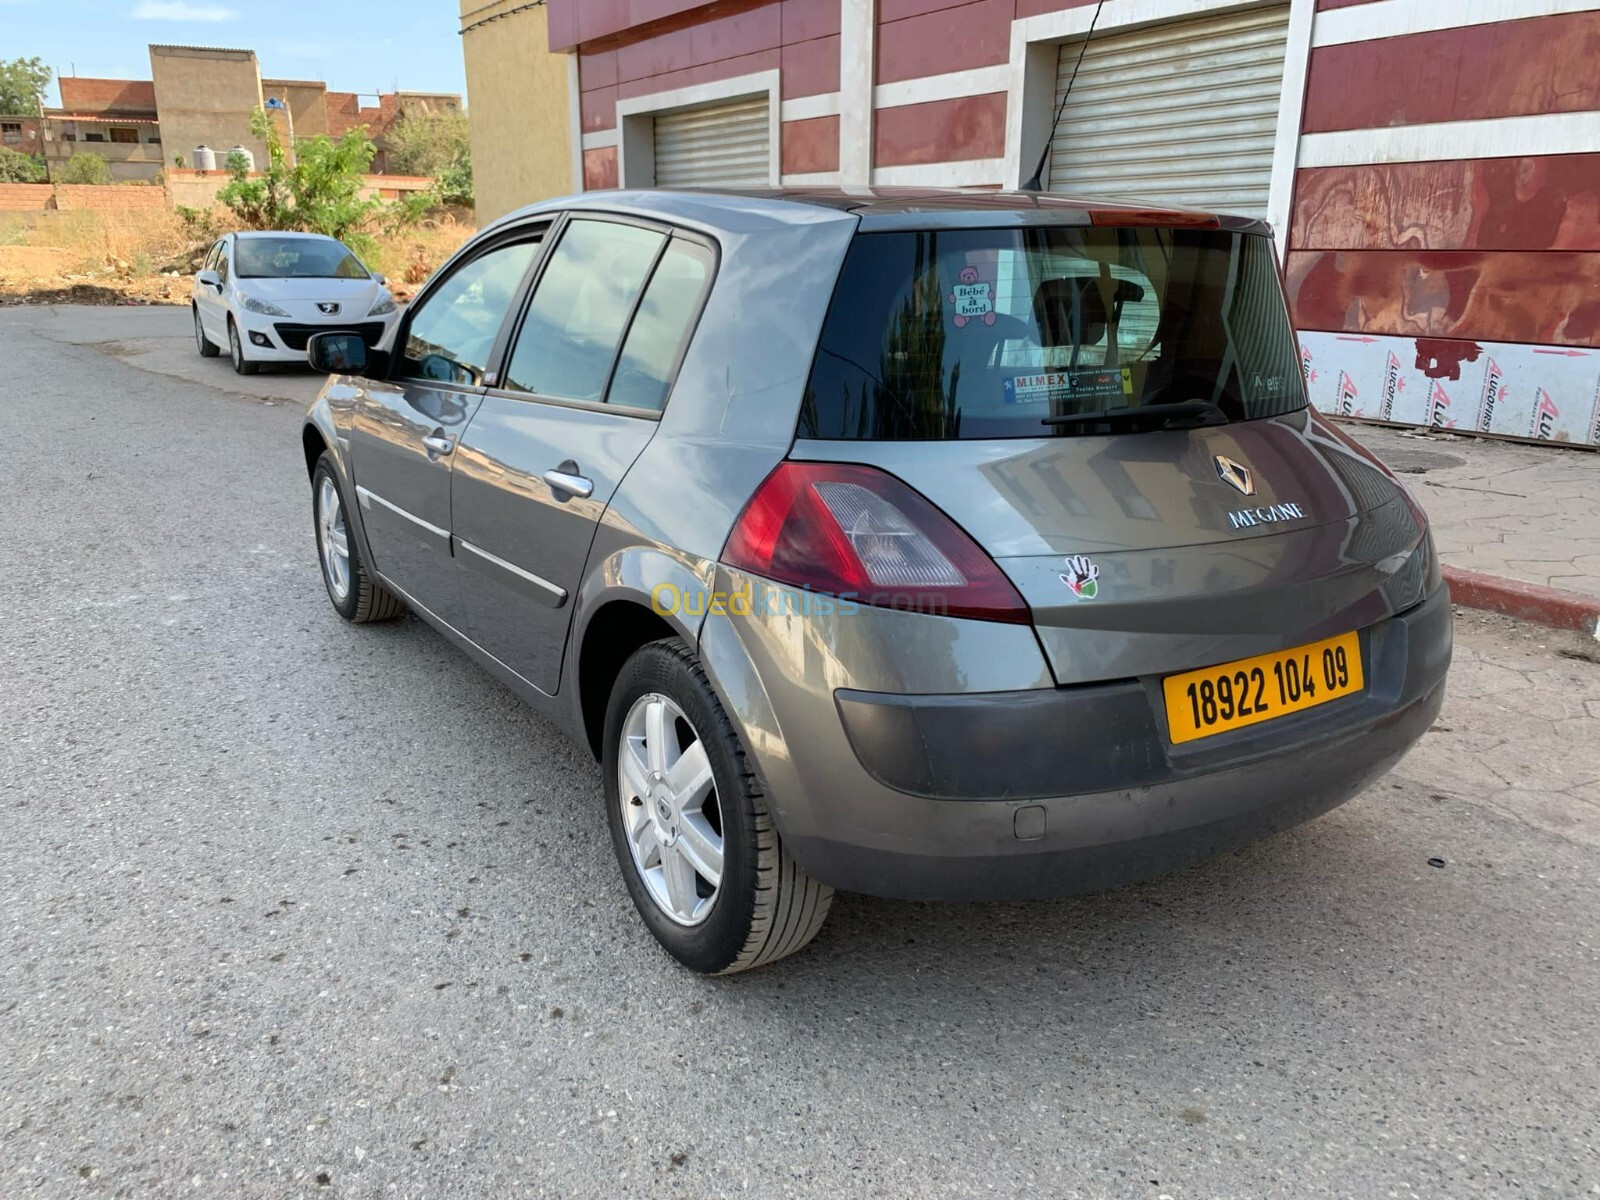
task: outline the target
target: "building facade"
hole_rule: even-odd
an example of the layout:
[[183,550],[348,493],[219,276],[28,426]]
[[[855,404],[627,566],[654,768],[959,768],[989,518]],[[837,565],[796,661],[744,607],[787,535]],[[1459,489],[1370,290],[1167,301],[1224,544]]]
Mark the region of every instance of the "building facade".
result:
[[[580,116],[571,187],[721,184],[1019,187],[1041,162],[1050,190],[1246,212],[1270,219],[1276,232],[1313,398],[1319,407],[1348,415],[1577,444],[1600,445],[1600,0],[834,0],[547,0],[549,49],[566,54],[572,107]],[[475,123],[503,119],[479,108]]]
[[576,163],[580,163],[571,75],[578,69],[574,56],[549,54],[546,8],[519,0],[460,0],[460,30],[473,115],[471,126],[475,197],[480,220],[491,220],[535,200],[566,194],[572,190]]
[[52,177],[76,153],[93,152],[106,158],[113,180],[124,182],[153,180],[163,165],[163,152],[153,83],[142,81],[65,77],[58,80],[62,107],[46,110],[42,119],[42,150]]
[[0,113],[0,147],[32,156],[42,153],[42,124],[40,118]]
[[43,147],[48,166],[58,168],[76,153],[93,152],[106,158],[116,182],[153,181],[165,169],[192,165],[193,152],[202,145],[216,152],[219,168],[233,149],[242,148],[264,163],[267,145],[250,131],[253,114],[263,108],[277,127],[283,145],[291,148],[295,137],[338,136],[363,126],[378,148],[371,171],[388,173],[387,135],[395,122],[408,113],[464,110],[460,95],[403,91],[373,96],[331,91],[320,81],[262,79],[256,54],[246,49],[150,45],[150,81],[67,77],[58,80],[62,104],[43,113]]

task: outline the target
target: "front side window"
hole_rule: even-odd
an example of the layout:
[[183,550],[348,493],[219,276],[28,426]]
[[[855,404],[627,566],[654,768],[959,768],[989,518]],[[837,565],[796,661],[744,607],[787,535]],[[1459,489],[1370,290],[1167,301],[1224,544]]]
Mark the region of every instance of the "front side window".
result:
[[464,263],[421,303],[411,318],[399,372],[402,376],[462,386],[481,385],[496,339],[537,250],[537,239],[499,246]]
[[355,255],[339,242],[317,238],[293,238],[253,237],[238,240],[235,254],[235,268],[241,278],[316,278],[367,279],[371,274]]
[[229,281],[231,270],[229,246],[226,240],[219,244],[215,269],[219,278],[219,282],[225,285]]
[[1248,420],[1291,412],[1306,405],[1300,362],[1267,237],[1207,229],[1138,227],[1062,227],[1016,230],[955,230],[860,235],[848,253],[818,348],[800,419],[800,436],[829,439],[976,439],[1063,436]]
[[662,233],[632,225],[596,220],[575,220],[568,226],[536,288],[505,374],[504,386],[509,390],[595,403],[602,399],[620,339],[666,239]]

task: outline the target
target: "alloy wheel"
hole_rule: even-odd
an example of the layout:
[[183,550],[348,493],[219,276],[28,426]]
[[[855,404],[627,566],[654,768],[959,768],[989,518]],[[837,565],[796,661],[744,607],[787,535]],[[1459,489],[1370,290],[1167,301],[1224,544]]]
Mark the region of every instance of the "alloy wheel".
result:
[[702,923],[711,913],[721,885],[724,858],[723,823],[711,765],[700,736],[677,703],[661,693],[646,693],[632,705],[623,723],[618,758],[618,801],[635,869],[656,906],[675,923],[689,927]]
[[351,570],[348,528],[342,508],[341,498],[333,480],[325,476],[321,479],[317,494],[317,523],[319,550],[327,583],[336,600],[342,602],[350,594]]
[[243,352],[237,326],[229,324],[230,354],[234,365],[236,369],[243,361]]
[[196,307],[193,311],[193,315],[197,349],[203,353],[208,345],[208,341],[205,335],[201,318],[198,310]]

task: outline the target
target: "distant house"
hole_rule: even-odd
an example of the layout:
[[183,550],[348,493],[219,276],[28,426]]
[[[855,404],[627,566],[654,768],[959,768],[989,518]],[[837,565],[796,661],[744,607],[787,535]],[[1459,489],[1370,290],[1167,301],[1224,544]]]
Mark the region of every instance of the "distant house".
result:
[[106,158],[116,181],[151,180],[161,170],[164,158],[153,83],[146,81],[75,77],[60,78],[61,107],[45,110],[42,121],[43,151],[53,174],[77,153],[94,152]]
[[0,118],[0,147],[25,154],[34,155],[39,153],[42,145],[42,123],[37,117],[2,114]]
[[[324,82],[261,78],[256,53],[246,49],[150,45],[151,80],[60,77],[61,106],[44,110],[42,122],[32,122],[40,136],[32,152],[42,148],[49,166],[56,170],[75,154],[93,152],[106,158],[116,181],[153,181],[162,170],[182,162],[192,167],[195,148],[203,146],[215,151],[220,169],[234,148],[246,149],[257,162],[265,162],[266,144],[251,133],[251,118],[256,109],[265,109],[278,126],[285,146],[298,137],[340,134],[364,126],[379,148],[372,172],[388,171],[386,137],[396,120],[408,112],[463,109],[460,95],[404,92],[367,96],[329,90]],[[0,133],[9,146],[11,118]],[[27,119],[17,118],[19,139],[24,134]]]

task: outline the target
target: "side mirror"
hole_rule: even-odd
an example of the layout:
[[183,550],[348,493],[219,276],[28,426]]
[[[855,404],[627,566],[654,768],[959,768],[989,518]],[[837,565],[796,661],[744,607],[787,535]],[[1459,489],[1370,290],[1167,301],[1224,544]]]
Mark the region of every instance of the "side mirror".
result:
[[374,281],[380,286],[387,286],[387,280],[384,275],[375,273],[373,276]]
[[215,270],[202,270],[196,274],[196,283],[203,286],[208,286],[220,291],[222,286],[220,277]]
[[317,371],[332,374],[361,374],[366,371],[369,359],[366,343],[360,334],[345,332],[327,332],[313,335],[309,340],[307,349],[309,365]]

